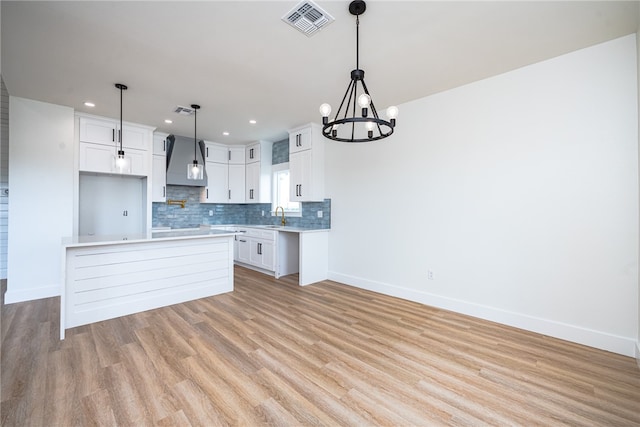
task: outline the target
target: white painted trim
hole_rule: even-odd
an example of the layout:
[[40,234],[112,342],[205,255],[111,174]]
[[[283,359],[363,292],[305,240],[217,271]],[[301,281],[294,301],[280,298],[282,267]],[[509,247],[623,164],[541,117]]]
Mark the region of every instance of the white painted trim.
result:
[[329,271],[328,278],[334,281],[360,288],[384,294],[475,317],[577,343],[631,357],[636,353],[636,358],[640,359],[638,355],[639,349],[634,350],[635,339],[610,334],[577,326],[555,321],[504,310],[497,308],[444,297],[429,293],[396,286],[385,283],[343,274],[333,271]]
[[635,355],[636,361],[639,368],[640,368],[640,341],[638,342],[636,342]]
[[9,304],[46,298],[60,296],[60,285],[51,285],[49,286],[17,290],[8,289],[5,294],[5,304]]

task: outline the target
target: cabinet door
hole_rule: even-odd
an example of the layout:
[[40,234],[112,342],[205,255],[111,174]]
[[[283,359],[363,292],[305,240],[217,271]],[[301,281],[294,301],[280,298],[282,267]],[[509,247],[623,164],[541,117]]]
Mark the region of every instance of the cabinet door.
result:
[[261,255],[261,259],[259,267],[271,271],[275,271],[275,246],[273,241],[261,241],[260,243]]
[[144,176],[148,176],[149,170],[147,159],[147,152],[133,149],[125,150],[125,155],[128,165],[127,169],[121,172],[116,170],[115,163],[116,152],[114,147],[99,144],[80,142],[79,170],[87,172],[108,173],[121,173],[127,175]]
[[115,148],[117,122],[112,120],[104,119],[97,119],[84,117],[80,117],[79,122],[80,126],[79,133],[79,140],[83,142],[89,142],[99,144],[109,145]]
[[236,242],[238,250],[237,260],[240,262],[250,263],[250,241],[246,236],[242,235],[238,235],[236,238]]
[[209,142],[205,142],[205,162],[211,162],[222,163],[227,164],[229,155],[227,147],[225,146]]
[[156,155],[165,155],[166,157],[166,140],[165,136],[161,135],[154,135],[153,138],[153,154]]
[[116,152],[114,146],[91,143],[80,142],[79,169],[80,171],[104,173],[113,173],[115,170],[115,158]]
[[166,202],[166,157],[162,155],[153,155],[152,176],[152,202]]
[[261,150],[260,148],[260,144],[255,144],[248,146],[246,149],[245,162],[246,164],[253,163],[259,161],[260,161],[260,154]]
[[290,201],[303,201],[312,200],[313,196],[313,191],[311,179],[313,163],[312,162],[312,150],[306,150],[290,154]]
[[228,164],[245,165],[245,147],[229,147],[228,152]]
[[205,192],[204,202],[213,203],[228,203],[228,165],[219,163],[206,162],[206,170],[208,182]]
[[129,169],[128,173],[132,175],[139,176],[149,176],[150,169],[148,163],[147,151],[128,149],[125,152],[125,157],[127,160],[129,165]]
[[249,242],[250,246],[249,263],[255,266],[261,267],[262,262],[262,257],[261,248],[262,242],[258,239],[250,239]]
[[150,145],[151,131],[148,129],[130,125],[126,124],[123,124],[122,135],[122,145],[124,149],[129,148],[141,150],[150,150]]
[[245,201],[248,203],[257,203],[259,198],[260,168],[260,163],[259,162],[255,163],[251,163],[246,165],[246,172]]
[[310,127],[308,127],[292,132],[289,136],[289,152],[293,153],[312,148],[312,131]]
[[228,189],[229,193],[228,200],[229,203],[245,203],[245,168],[244,163],[239,165],[228,165]]

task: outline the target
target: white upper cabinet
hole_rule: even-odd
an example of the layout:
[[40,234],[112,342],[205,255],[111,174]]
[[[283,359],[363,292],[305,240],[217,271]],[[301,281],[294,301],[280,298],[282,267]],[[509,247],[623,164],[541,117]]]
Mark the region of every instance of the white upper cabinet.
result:
[[229,198],[228,173],[229,167],[227,163],[206,162],[206,170],[208,183],[202,194],[201,201],[203,203],[228,203]]
[[289,152],[293,153],[312,148],[313,140],[316,136],[312,129],[311,124],[303,127],[298,128],[289,132]]
[[320,201],[324,200],[324,141],[322,135],[321,127],[314,123],[288,131],[289,132],[289,145],[290,193],[290,200],[298,202],[313,201]]
[[165,133],[155,132],[153,136],[153,155],[161,155],[166,156],[167,145],[166,138],[170,135]]
[[152,202],[166,202],[166,156],[158,155],[153,155],[152,170]]
[[243,165],[245,164],[245,147],[243,146],[238,147],[230,146],[228,149],[228,164]]
[[246,180],[245,203],[271,203],[271,183],[272,161],[272,149],[273,143],[265,141],[260,141],[256,143],[249,145],[246,150],[246,159],[252,156],[251,160],[247,160],[246,169]]
[[261,157],[260,155],[261,153],[261,147],[260,143],[256,143],[250,145],[246,147],[245,154],[245,163],[247,164],[256,162],[260,161]]
[[84,117],[80,117],[79,141],[84,142],[115,146],[120,143],[120,137],[122,137],[122,147],[141,150],[149,150],[152,136],[152,129],[145,126],[123,123],[123,128],[121,133],[119,121],[105,118]]
[[[124,123],[121,131],[119,121],[102,117],[80,115],[78,119],[79,159],[79,170],[84,172],[111,173],[139,176],[149,176],[151,172],[151,142],[153,138],[153,128],[147,126]],[[120,138],[122,138],[122,144],[128,164],[127,168],[123,173],[117,170],[115,164],[116,155],[120,145]]]
[[167,146],[166,139],[169,134],[158,132],[153,133],[153,151],[152,170],[151,174],[152,178],[152,202],[166,202],[166,150]]
[[227,146],[211,142],[205,141],[205,162],[212,162],[228,164],[229,154]]
[[245,203],[245,167],[244,162],[241,164],[228,164],[228,203]]

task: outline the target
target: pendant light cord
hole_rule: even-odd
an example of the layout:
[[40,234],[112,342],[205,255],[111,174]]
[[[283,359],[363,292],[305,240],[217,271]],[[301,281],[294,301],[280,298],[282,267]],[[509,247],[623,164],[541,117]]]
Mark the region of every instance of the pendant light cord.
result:
[[121,112],[120,117],[120,128],[119,133],[120,151],[123,151],[122,144],[123,123],[123,87],[121,84],[120,89],[120,108]]
[[356,69],[359,69],[359,15],[356,15]]
[[194,160],[197,161],[197,152],[196,148],[197,142],[197,109],[194,109]]

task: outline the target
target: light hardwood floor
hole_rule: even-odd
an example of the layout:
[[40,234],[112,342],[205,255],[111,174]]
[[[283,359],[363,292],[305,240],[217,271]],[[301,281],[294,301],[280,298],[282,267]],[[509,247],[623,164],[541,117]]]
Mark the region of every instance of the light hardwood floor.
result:
[[360,426],[459,425],[546,425],[625,426],[640,425],[640,371],[634,359],[331,282],[298,288],[295,275],[277,280],[242,268],[236,268],[235,292],[71,329],[65,341],[59,341],[59,298],[2,306],[1,415],[2,426],[81,426],[102,425],[145,426],[284,425]]

